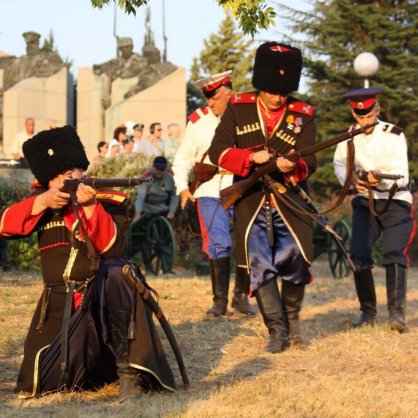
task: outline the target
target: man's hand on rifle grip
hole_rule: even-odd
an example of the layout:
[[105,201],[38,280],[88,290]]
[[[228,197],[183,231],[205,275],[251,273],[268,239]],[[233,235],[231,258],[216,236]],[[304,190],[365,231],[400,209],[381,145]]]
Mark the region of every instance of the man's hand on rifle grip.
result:
[[260,150],[262,151],[258,151],[251,154],[249,158],[249,161],[259,165],[267,162],[272,158],[272,154],[271,154],[266,150]]
[[[296,164],[294,161],[291,161],[280,156],[280,157],[277,158],[276,163],[277,166],[279,170],[283,173],[288,173],[294,170],[294,168]],[[295,150],[293,149],[288,153],[291,154],[295,153]]]

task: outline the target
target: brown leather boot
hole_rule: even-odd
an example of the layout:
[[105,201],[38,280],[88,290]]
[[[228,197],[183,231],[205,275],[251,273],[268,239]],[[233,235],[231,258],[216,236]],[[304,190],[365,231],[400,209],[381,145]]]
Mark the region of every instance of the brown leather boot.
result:
[[110,313],[108,317],[111,339],[111,344],[115,357],[119,382],[119,397],[121,400],[142,394],[143,390],[140,384],[140,372],[136,369],[130,366],[128,358],[129,352],[129,347],[128,330],[130,319],[130,312],[121,311]]

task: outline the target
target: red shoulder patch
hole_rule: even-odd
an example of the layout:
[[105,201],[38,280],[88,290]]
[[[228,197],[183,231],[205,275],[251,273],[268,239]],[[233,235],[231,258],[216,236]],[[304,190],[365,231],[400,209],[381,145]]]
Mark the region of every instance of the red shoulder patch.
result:
[[208,114],[209,112],[208,108],[205,106],[201,106],[193,112],[188,116],[188,120],[193,123],[195,123],[204,115]]
[[249,92],[251,93],[234,94],[231,96],[230,101],[231,104],[240,104],[255,103],[257,99],[257,93],[253,93]]
[[292,102],[288,104],[287,108],[288,110],[303,114],[309,116],[313,116],[314,112],[314,107],[306,103],[295,101],[297,102]]

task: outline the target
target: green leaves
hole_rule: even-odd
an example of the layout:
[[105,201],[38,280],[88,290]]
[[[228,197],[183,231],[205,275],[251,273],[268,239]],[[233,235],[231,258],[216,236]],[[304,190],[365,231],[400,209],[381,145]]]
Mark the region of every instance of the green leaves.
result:
[[[244,34],[248,34],[253,37],[259,30],[266,29],[275,24],[274,20],[276,13],[272,7],[267,7],[266,0],[217,0],[218,4],[233,15],[239,22],[239,27],[243,30]],[[117,0],[119,7],[129,14],[136,14],[136,9],[149,3],[149,0]],[[115,0],[90,0],[93,7],[101,8],[106,4],[113,3]]]
[[[136,9],[144,5],[148,4],[149,0],[117,0],[118,2],[119,7],[124,10],[127,14],[132,14],[136,15]],[[92,6],[97,8],[101,8],[105,5],[110,3],[114,3],[114,0],[90,0],[92,4]]]

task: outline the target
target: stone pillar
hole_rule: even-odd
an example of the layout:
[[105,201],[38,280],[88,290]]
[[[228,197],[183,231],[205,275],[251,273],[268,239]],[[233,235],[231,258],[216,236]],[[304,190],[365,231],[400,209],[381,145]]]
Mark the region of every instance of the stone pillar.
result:
[[[97,153],[97,143],[102,140],[108,141],[112,139],[114,129],[129,120],[145,124],[144,137],[149,135],[149,125],[153,122],[160,122],[164,130],[170,122],[177,122],[181,128],[185,128],[186,118],[186,72],[184,68],[179,68],[148,88],[127,99],[123,97],[129,89],[137,83],[138,77],[126,78],[118,78],[112,82],[111,88],[109,90],[109,77],[105,74],[95,75],[92,68],[80,68],[78,72],[77,95],[77,130],[86,148],[88,158],[92,159]],[[103,102],[108,100],[106,110]],[[166,131],[162,133],[164,139]]]
[[4,93],[3,116],[3,144],[5,154],[10,155],[10,151],[13,140],[16,133],[24,129],[24,122],[27,117],[33,117],[35,120],[35,128],[36,132],[50,128],[52,126],[60,126],[70,123],[74,123],[74,90],[72,77],[66,66],[52,76],[44,78],[31,77],[20,81]]

